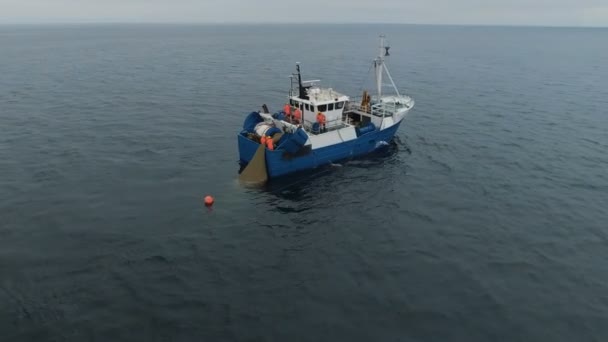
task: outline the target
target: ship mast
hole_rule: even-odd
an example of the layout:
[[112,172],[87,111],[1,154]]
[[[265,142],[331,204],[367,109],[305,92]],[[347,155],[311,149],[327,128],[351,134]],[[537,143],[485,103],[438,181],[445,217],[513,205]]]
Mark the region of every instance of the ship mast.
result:
[[394,89],[398,96],[400,96],[399,92],[395,84],[385,63],[385,57],[390,55],[389,52],[390,47],[386,43],[385,39],[385,35],[380,35],[380,39],[379,54],[374,61],[375,71],[376,71],[377,93],[378,99],[380,99],[382,95],[382,91],[383,71],[385,71]]
[[299,96],[301,99],[305,99],[306,97],[306,91],[304,87],[303,87],[299,63],[296,63],[297,72],[298,82],[299,92]]
[[385,47],[385,35],[380,35],[380,40],[379,53],[378,57],[374,60],[376,76],[377,90],[377,95],[379,99],[382,94],[382,81],[384,66],[384,54],[389,52]]

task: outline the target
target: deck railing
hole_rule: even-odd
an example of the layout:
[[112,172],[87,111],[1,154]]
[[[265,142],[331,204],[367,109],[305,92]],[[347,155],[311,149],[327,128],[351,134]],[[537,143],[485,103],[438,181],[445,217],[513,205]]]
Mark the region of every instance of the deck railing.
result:
[[[326,121],[325,128],[326,126],[326,131],[331,131],[340,129],[348,126],[349,124],[342,118],[337,118],[339,119],[330,120]],[[313,129],[315,122],[304,121],[303,126],[304,130],[308,132],[314,133],[318,133],[320,132],[315,132]],[[319,125],[319,129],[321,129],[321,125]]]
[[403,108],[404,105],[387,102],[389,103],[382,103],[368,104],[364,106],[361,106],[361,98],[353,98],[348,104],[346,108],[348,110],[353,110],[362,112],[370,114],[375,116],[382,117],[391,116],[395,114],[399,109]]

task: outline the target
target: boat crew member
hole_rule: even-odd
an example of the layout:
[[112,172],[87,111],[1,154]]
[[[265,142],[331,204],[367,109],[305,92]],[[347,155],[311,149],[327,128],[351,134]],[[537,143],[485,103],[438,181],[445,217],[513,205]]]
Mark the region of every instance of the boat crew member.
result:
[[296,124],[300,122],[302,118],[302,112],[297,106],[294,112],[293,119],[294,117],[294,123],[296,123]]
[[319,124],[320,132],[325,132],[326,130],[326,119],[325,115],[321,112],[318,112],[316,119]]
[[287,118],[291,119],[291,108],[290,104],[285,104],[283,110]]

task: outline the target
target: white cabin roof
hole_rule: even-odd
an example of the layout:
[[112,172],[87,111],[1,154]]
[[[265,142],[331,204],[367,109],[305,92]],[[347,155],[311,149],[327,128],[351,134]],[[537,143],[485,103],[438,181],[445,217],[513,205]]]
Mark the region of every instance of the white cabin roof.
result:
[[313,87],[308,89],[308,94],[310,101],[316,104],[330,103],[340,101],[348,101],[348,96],[335,91],[331,88],[325,88]]

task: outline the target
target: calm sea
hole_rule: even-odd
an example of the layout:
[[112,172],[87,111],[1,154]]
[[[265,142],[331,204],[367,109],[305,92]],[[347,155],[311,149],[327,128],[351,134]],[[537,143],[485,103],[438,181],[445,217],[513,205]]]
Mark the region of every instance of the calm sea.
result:
[[[341,25],[301,25],[297,26],[57,25],[53,26],[0,26],[0,341],[607,341],[608,335],[608,29]],[[301,62],[303,76],[351,95],[359,95],[366,85],[379,34],[385,32],[392,46],[389,67],[399,88],[417,101],[389,152],[275,182],[262,189],[245,189],[239,185],[236,138],[246,114],[266,103],[274,112],[284,103],[295,62]],[[201,206],[206,193],[217,198],[213,211]]]

